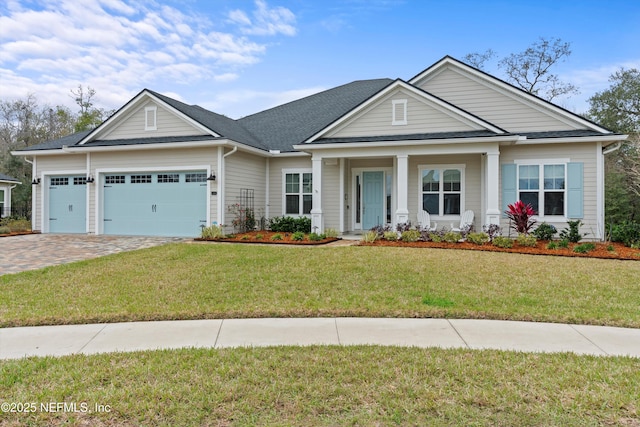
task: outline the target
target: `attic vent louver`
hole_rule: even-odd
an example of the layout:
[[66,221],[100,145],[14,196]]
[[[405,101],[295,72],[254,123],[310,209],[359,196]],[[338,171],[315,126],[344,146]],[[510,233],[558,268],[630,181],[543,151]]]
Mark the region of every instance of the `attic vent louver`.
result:
[[156,106],[153,106],[149,107],[145,107],[145,131],[157,130],[157,108]]
[[407,125],[407,99],[400,99],[398,100],[392,100],[392,125],[396,126],[397,125]]

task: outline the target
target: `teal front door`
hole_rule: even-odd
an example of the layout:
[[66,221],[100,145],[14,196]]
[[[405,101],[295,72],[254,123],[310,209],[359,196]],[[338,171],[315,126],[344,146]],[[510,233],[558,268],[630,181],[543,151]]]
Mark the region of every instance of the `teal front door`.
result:
[[362,229],[368,230],[374,227],[385,223],[384,200],[385,191],[384,180],[384,172],[379,171],[373,172],[363,172],[362,180],[363,180],[362,192],[363,206],[363,214]]
[[85,176],[58,176],[48,178],[49,212],[49,232],[54,233],[86,233],[86,194],[87,188]]

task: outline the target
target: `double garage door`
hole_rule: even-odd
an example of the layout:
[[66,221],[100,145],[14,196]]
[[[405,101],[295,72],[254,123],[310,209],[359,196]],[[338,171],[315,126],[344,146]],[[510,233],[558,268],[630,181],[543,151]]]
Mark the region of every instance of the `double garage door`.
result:
[[[118,235],[165,236],[195,237],[200,234],[202,225],[207,225],[207,171],[171,172],[115,173],[102,175],[100,181],[102,188],[102,233]],[[49,231],[53,233],[86,233],[87,185],[85,176],[58,176],[49,178]]]

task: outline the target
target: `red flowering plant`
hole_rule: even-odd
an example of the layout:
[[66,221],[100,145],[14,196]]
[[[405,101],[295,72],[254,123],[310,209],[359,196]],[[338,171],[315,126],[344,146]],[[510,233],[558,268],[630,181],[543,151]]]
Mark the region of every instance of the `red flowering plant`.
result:
[[527,235],[530,231],[537,221],[532,216],[536,214],[530,203],[526,204],[520,200],[516,202],[508,205],[508,208],[505,212],[510,221],[510,226],[518,233]]

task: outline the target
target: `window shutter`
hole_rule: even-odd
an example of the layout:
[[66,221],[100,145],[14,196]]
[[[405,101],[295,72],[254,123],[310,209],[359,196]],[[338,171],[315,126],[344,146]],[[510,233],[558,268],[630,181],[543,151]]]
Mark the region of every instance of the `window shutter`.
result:
[[584,201],[583,180],[583,163],[567,163],[567,217],[571,219],[581,219],[584,217],[583,208]]
[[502,213],[503,217],[506,217],[505,212],[509,204],[514,204],[517,200],[517,164],[503,164],[502,167],[501,177],[502,181]]

